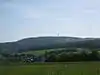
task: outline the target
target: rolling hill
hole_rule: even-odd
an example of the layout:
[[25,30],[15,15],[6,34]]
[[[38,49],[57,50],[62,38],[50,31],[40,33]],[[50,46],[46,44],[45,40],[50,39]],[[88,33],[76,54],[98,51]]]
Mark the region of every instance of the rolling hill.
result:
[[34,50],[47,49],[60,48],[64,48],[67,47],[65,48],[72,47],[88,47],[99,48],[100,46],[100,39],[98,38],[99,39],[94,38],[96,39],[92,38],[84,38],[70,37],[37,37],[35,38],[26,38],[21,40],[15,41],[17,42],[12,42],[0,43],[0,53],[11,53],[22,52],[30,50]]

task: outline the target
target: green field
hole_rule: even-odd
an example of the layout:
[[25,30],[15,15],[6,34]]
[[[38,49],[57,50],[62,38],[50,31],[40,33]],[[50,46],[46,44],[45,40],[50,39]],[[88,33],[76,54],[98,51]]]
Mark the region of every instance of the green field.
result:
[[19,65],[13,66],[15,65],[11,66],[0,66],[0,75],[100,75],[99,70],[100,66],[100,62],[79,62],[81,63],[75,62],[77,63],[37,63],[29,65]]
[[66,48],[60,48],[58,49],[51,49],[39,50],[32,50],[34,51],[31,50],[26,52],[18,53],[21,54],[32,54],[37,55],[41,55],[45,54],[45,51],[49,52],[52,51],[57,51],[65,49]]

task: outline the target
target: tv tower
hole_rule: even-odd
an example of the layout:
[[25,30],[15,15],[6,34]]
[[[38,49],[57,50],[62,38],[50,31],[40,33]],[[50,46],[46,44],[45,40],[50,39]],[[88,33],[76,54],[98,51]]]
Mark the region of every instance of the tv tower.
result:
[[59,33],[57,33],[57,36],[59,36]]

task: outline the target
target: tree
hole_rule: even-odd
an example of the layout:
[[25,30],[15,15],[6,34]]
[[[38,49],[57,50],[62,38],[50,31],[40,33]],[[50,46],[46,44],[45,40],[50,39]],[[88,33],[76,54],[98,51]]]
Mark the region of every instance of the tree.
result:
[[98,55],[99,55],[98,51],[94,50],[93,50],[91,54],[91,59],[96,61],[100,60]]

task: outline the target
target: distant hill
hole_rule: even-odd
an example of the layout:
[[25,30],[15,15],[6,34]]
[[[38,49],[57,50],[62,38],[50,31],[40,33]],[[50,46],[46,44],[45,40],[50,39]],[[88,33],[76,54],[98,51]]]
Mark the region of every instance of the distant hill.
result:
[[99,39],[93,38],[84,38],[70,37],[39,37],[35,38],[27,38],[14,42],[12,42],[0,43],[0,52],[3,53],[11,53],[22,52],[30,50],[38,50],[43,49],[58,48],[63,48],[67,47],[65,48],[70,47],[96,47],[96,48],[100,47],[100,39],[98,38]]

